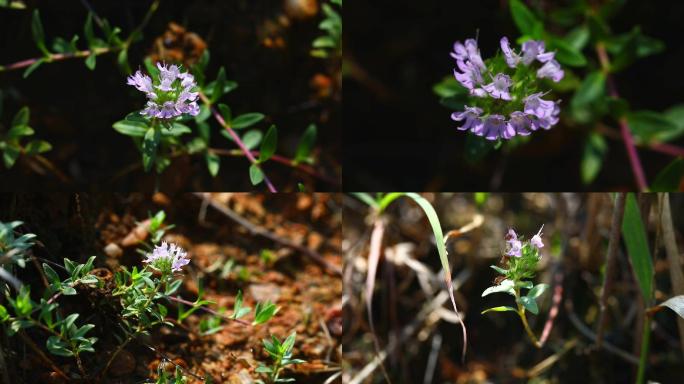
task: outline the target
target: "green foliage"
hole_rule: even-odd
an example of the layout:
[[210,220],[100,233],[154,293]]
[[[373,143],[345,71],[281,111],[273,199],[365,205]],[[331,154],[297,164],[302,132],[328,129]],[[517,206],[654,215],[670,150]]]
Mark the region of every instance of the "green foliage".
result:
[[305,131],[301,138],[296,150],[294,161],[293,159],[294,164],[305,163],[313,164],[314,160],[311,154],[315,143],[317,132],[317,128],[315,124],[310,124]]
[[634,272],[643,297],[648,306],[651,299],[653,290],[653,279],[654,275],[652,259],[644,225],[641,217],[641,213],[634,194],[630,193],[627,196],[622,228],[623,237]]
[[[12,120],[8,130],[5,132],[4,126],[0,123],[0,149],[5,167],[9,169],[13,166],[20,155],[33,156],[46,152],[52,149],[51,145],[47,141],[41,140],[31,140],[27,141],[29,137],[33,136],[35,132],[29,125],[29,117],[30,113],[28,107],[22,107],[16,114]],[[0,98],[0,105],[2,100]]]
[[158,367],[158,377],[154,384],[186,384],[187,380],[180,367],[181,366],[176,366],[174,375],[170,376],[163,368],[163,361]]
[[543,23],[534,15],[532,11],[519,0],[510,0],[509,4],[512,18],[518,29],[522,34],[535,38],[540,38],[540,33],[543,29]]
[[678,130],[677,125],[663,114],[654,111],[642,110],[628,113],[627,118],[630,129],[638,142],[647,143],[658,141],[663,141],[668,138],[676,137],[673,133]]
[[313,57],[325,58],[332,57],[341,57],[342,51],[342,18],[340,14],[342,6],[342,0],[330,0],[329,3],[322,3],[322,7],[324,18],[319,25],[319,29],[325,33],[317,38],[312,42],[312,49],[310,53]]
[[684,177],[684,159],[678,158],[673,161],[669,164],[657,175],[650,188],[651,191],[656,192],[664,192],[680,190],[680,186]]
[[30,248],[34,245],[35,234],[28,233],[17,236],[14,230],[24,223],[20,221],[13,221],[11,222],[0,222],[0,264],[13,263],[24,269]]
[[603,161],[607,152],[607,145],[604,138],[598,134],[593,132],[589,134],[586,140],[582,157],[581,170],[581,176],[583,184],[589,184],[593,182],[598,175],[602,167]]
[[279,339],[272,335],[270,340],[264,338],[263,343],[264,349],[272,360],[272,364],[268,366],[266,365],[260,365],[254,372],[265,374],[268,379],[268,383],[275,383],[294,382],[294,379],[290,378],[281,378],[282,370],[287,366],[306,362],[304,360],[298,359],[292,357],[292,352],[296,338],[296,332],[292,332],[286,339],[281,342]]
[[93,347],[98,338],[85,336],[96,326],[92,324],[77,325],[76,320],[80,317],[78,313],[69,314],[62,318],[57,303],[54,299],[59,295],[76,295],[74,287],[80,285],[93,285],[98,284],[99,280],[89,272],[93,269],[94,255],[84,264],[78,264],[68,259],[64,258],[64,267],[70,276],[62,281],[56,272],[46,264],[42,265],[49,282],[42,299],[37,303],[31,300],[29,285],[24,285],[15,298],[7,294],[7,299],[14,314],[12,317],[5,307],[0,308],[0,322],[10,325],[5,330],[9,336],[28,328],[39,327],[50,335],[46,341],[46,349],[54,355],[67,357],[74,356],[78,357],[82,352],[95,352]]

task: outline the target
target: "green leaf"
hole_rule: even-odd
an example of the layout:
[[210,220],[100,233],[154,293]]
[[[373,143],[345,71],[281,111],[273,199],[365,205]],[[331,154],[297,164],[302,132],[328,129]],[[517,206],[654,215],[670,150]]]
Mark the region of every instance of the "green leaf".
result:
[[3,160],[5,165],[8,169],[12,167],[15,163],[21,152],[19,147],[13,145],[9,145],[3,149]]
[[542,295],[549,287],[549,285],[547,284],[541,283],[543,284],[539,284],[535,285],[532,289],[530,289],[526,296],[531,298],[536,299]]
[[514,22],[521,33],[533,37],[537,37],[538,29],[537,25],[541,23],[527,6],[526,6],[519,0],[510,0],[510,10]]
[[249,127],[255,124],[264,119],[265,115],[258,113],[248,113],[238,116],[232,120],[230,124],[233,129],[241,129]]
[[658,135],[658,139],[662,141],[671,141],[680,138],[684,133],[684,104],[681,104],[673,106],[664,112],[665,117],[673,123],[676,127],[676,129],[668,132],[664,132]]
[[223,65],[219,70],[216,80],[212,89],[211,100],[212,103],[216,101],[223,95],[225,82],[226,82],[226,74]]
[[453,76],[447,76],[438,83],[434,85],[432,89],[435,94],[443,98],[447,98],[457,96],[467,96],[468,92]]
[[587,138],[585,143],[581,165],[581,179],[584,184],[589,184],[594,181],[594,180],[601,170],[606,153],[608,148],[604,138],[599,133],[592,132]]
[[580,106],[585,106],[591,104],[603,95],[605,91],[605,75],[599,71],[594,71],[587,76],[582,83],[572,99],[572,104]]
[[634,194],[630,192],[627,196],[622,228],[623,237],[634,272],[642,294],[647,306],[651,299],[652,293],[652,287],[654,274],[652,261],[648,242],[640,211]]
[[586,66],[587,62],[586,57],[582,54],[580,50],[574,47],[561,38],[555,37],[550,40],[550,46],[551,50],[555,49],[556,53],[555,57],[560,63],[565,65],[577,67],[581,67]]
[[25,148],[26,153],[29,155],[33,155],[46,152],[51,150],[52,148],[51,144],[46,141],[40,140],[36,140],[29,142]]
[[241,139],[243,143],[247,149],[252,150],[257,147],[260,143],[263,137],[262,133],[258,130],[254,129],[255,130],[250,130],[245,133]]
[[53,285],[59,286],[61,285],[61,281],[56,271],[47,264],[43,263],[42,265],[46,276],[47,277],[50,284],[55,284]]
[[86,39],[88,46],[91,50],[95,48],[96,46],[96,39],[94,34],[93,25],[93,17],[92,12],[89,12],[87,16],[86,21],[84,25],[84,35]]
[[154,127],[150,127],[145,134],[142,145],[143,164],[146,172],[150,170],[153,163],[156,157],[157,148],[160,140],[160,131]]
[[521,297],[520,296],[520,301],[523,306],[530,312],[534,314],[538,314],[538,307],[535,299],[531,297],[525,296]]
[[178,137],[184,134],[191,133],[193,132],[188,126],[178,122],[171,123],[171,128],[163,129],[160,132],[162,136],[169,137]]
[[263,181],[263,176],[264,178],[263,172],[257,164],[252,164],[249,169],[250,180],[251,180],[252,185],[257,185]]
[[35,9],[33,13],[32,22],[32,32],[34,40],[37,46],[45,56],[50,56],[50,52],[47,48],[45,44],[44,32],[42,23],[40,17],[39,10]]
[[606,39],[606,48],[613,56],[611,63],[611,71],[616,72],[621,70],[632,64],[636,59],[662,52],[666,47],[662,41],[643,35],[639,26],[635,26],[630,32]]
[[291,351],[294,345],[296,338],[296,331],[293,331],[283,342],[281,346],[281,351],[285,354],[289,354]]
[[277,313],[279,308],[275,304],[268,302],[262,304],[261,302],[257,303],[255,310],[255,316],[254,320],[252,324],[255,325],[263,324],[269,320]]
[[76,295],[77,293],[75,289],[73,287],[69,286],[62,286],[62,288],[61,290],[63,295],[68,295],[66,296],[72,295]]
[[498,285],[492,286],[484,290],[481,296],[482,298],[490,294],[495,293],[507,293],[511,295],[515,296],[515,283],[509,279],[505,279]]
[[128,63],[128,54],[127,49],[121,49],[117,57],[117,62],[122,72],[126,74],[130,74],[131,73],[131,69]]
[[503,312],[510,311],[515,312],[517,311],[515,308],[507,306],[497,306],[499,307],[495,307],[487,309],[481,312],[481,314],[484,314],[490,312]]
[[631,132],[634,134],[635,138],[638,142],[645,143],[655,141],[659,141],[663,137],[672,137],[674,132],[678,130],[677,124],[675,124],[662,113],[645,110],[632,112],[627,114],[627,118]]
[[87,58],[85,61],[85,65],[86,65],[88,69],[93,70],[95,69],[96,63],[96,56],[94,52],[92,52]]
[[34,134],[34,130],[30,127],[25,125],[19,125],[17,126],[13,126],[7,133],[7,138],[11,140],[11,139],[15,139],[20,137],[23,136],[30,136]]
[[73,355],[72,351],[68,350],[68,345],[62,341],[56,336],[50,336],[46,342],[46,346],[49,352],[55,355],[68,357]]
[[589,40],[590,34],[589,28],[585,25],[581,25],[574,29],[569,32],[565,37],[565,42],[577,51],[581,51],[585,47]]
[[304,162],[312,163],[311,156],[311,152],[316,139],[317,129],[315,124],[310,124],[305,131],[298,145],[295,156],[294,161],[295,165],[296,164]]
[[25,106],[24,106],[16,113],[12,121],[11,125],[12,127],[19,126],[24,126],[28,125],[30,116],[29,108]]
[[655,192],[671,192],[678,191],[684,177],[684,158],[677,158],[669,164],[659,173],[651,186],[650,191]]
[[207,165],[209,172],[212,176],[212,177],[216,177],[219,171],[220,165],[220,160],[219,156],[213,153],[207,152],[206,151],[205,157]]
[[601,71],[596,71],[589,74],[582,82],[572,98],[571,103],[571,109],[574,119],[581,123],[586,123],[590,121],[593,115],[594,105],[598,100],[604,96],[605,92],[605,76]]
[[262,163],[266,161],[272,157],[276,150],[277,144],[277,130],[274,124],[268,130],[261,144],[260,149],[259,158],[259,162]]
[[135,137],[144,137],[148,130],[148,125],[146,121],[121,120],[113,124],[113,128],[120,133],[130,136]]
[[45,62],[45,58],[41,58],[28,67],[24,72],[22,76],[24,79],[26,78],[41,65]]
[[219,111],[224,120],[229,125],[232,119],[232,112],[229,106],[225,104],[221,103],[217,105]]

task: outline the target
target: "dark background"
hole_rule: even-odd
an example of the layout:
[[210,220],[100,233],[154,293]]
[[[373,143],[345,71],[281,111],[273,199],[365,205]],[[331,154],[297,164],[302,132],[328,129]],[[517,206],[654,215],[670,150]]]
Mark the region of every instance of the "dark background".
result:
[[[310,122],[318,125],[317,145],[323,173],[333,178],[339,176],[341,124],[339,98],[315,99],[309,82],[315,74],[339,71],[339,61],[312,58],[309,53],[313,39],[322,34],[318,27],[322,14],[301,20],[286,16],[285,1],[220,1],[216,0],[182,1],[164,0],[143,32],[143,40],[133,43],[129,52],[129,64],[133,70],[143,67],[143,59],[151,50],[154,39],[162,35],[172,21],[199,35],[207,44],[212,57],[206,72],[208,81],[214,80],[220,66],[225,66],[228,79],[238,82],[239,87],[221,99],[232,108],[234,115],[250,112],[263,112],[268,118],[257,126],[265,133],[270,124],[277,124],[279,137],[278,154],[292,157],[300,137]],[[144,95],[126,84],[126,76],[118,69],[115,54],[98,55],[95,71],[87,70],[83,59],[72,59],[42,65],[26,79],[22,78],[23,69],[0,73],[0,87],[5,95],[3,122],[7,125],[21,106],[28,105],[31,110],[31,125],[36,131],[34,138],[48,140],[54,148],[45,155],[74,181],[70,184],[59,183],[55,178],[38,176],[19,161],[9,172],[0,165],[0,190],[39,190],[45,188],[85,190],[152,190],[155,175],[138,170],[113,180],[115,173],[142,161],[131,139],[113,130],[112,124],[144,106]],[[40,10],[48,48],[56,36],[69,40],[75,34],[79,35],[78,49],[87,49],[83,29],[88,11],[80,0],[27,1],[27,10],[0,9],[0,65],[41,56],[31,35],[31,18],[34,7]],[[249,180],[247,158],[221,158],[221,169],[216,179],[209,176],[203,156],[177,159],[161,178],[161,188],[168,191],[199,190],[254,190]],[[123,40],[142,20],[152,1],[127,0],[89,1],[97,14],[122,29]],[[265,171],[279,189],[296,189],[297,183],[311,179],[280,164],[265,164]],[[212,133],[211,146],[231,149],[238,148],[219,134],[219,125],[211,117]],[[282,38],[285,44],[283,48],[270,48],[262,44],[265,38]],[[339,186],[313,180],[308,189],[337,190]],[[279,21],[284,17],[289,18],[289,26],[283,26]],[[95,35],[103,35],[94,23]]]
[[[506,191],[597,190],[634,189],[635,185],[623,142],[607,139],[609,149],[604,165],[594,184],[584,187],[580,179],[580,164],[585,134],[590,128],[579,126],[569,127],[562,121],[551,130],[534,134],[530,142],[517,148],[505,159],[500,151],[490,154],[475,166],[468,165],[463,154],[466,134],[456,129],[457,124],[450,119],[451,111],[439,103],[439,99],[432,91],[433,85],[452,73],[453,61],[449,54],[455,41],[474,37],[479,29],[479,45],[484,58],[493,56],[499,48],[499,39],[506,34],[512,42],[519,36],[508,10],[508,1],[357,1],[348,3],[344,15],[347,21],[344,38],[345,92],[344,115],[345,119],[344,188],[351,191],[410,190],[502,190]],[[684,49],[681,42],[684,3],[672,1],[628,1],[609,24],[616,33],[627,32],[635,25],[641,25],[643,34],[660,39],[666,44],[666,51],[640,60],[614,77],[621,96],[629,101],[632,110],[646,109],[661,111],[681,102],[684,77],[676,75],[684,58]],[[639,153],[649,181],[673,158],[641,149]],[[592,69],[597,67],[596,54],[588,46],[584,51]],[[547,7],[568,1],[525,1]],[[571,94],[564,94],[561,106],[569,104]],[[567,31],[550,29],[552,33],[563,34]],[[576,71],[582,77],[587,68]],[[618,124],[607,120],[615,130]]]

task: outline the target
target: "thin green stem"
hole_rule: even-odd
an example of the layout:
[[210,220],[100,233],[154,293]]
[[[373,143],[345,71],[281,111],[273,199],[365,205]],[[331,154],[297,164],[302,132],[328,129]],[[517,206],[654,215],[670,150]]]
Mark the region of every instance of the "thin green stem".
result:
[[532,342],[537,348],[541,348],[541,345],[537,338],[534,334],[529,326],[528,322],[526,318],[525,309],[519,300],[517,299],[520,295],[519,289],[515,289],[516,296],[517,312],[523,324],[525,330],[528,336]]

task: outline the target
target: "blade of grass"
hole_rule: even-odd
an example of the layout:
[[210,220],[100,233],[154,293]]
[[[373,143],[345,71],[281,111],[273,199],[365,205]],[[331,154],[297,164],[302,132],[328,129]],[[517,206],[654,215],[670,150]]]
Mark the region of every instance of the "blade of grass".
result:
[[[635,275],[642,294],[645,307],[649,307],[651,303],[653,279],[653,266],[647,238],[637,201],[633,193],[627,195],[624,218],[622,225],[622,231],[624,240]],[[650,318],[644,316],[645,310],[641,315],[645,318],[643,322],[641,343],[639,363],[637,377],[637,383],[643,383],[645,378],[647,359],[650,337]]]
[[431,225],[435,238],[441,263],[444,270],[445,279],[448,291],[454,310],[462,329],[463,338],[462,361],[464,363],[467,349],[467,331],[464,323],[458,311],[453,293],[452,281],[448,258],[443,234],[440,222],[436,212],[430,203],[423,197],[416,193],[406,193],[406,196],[412,198],[424,211]]

